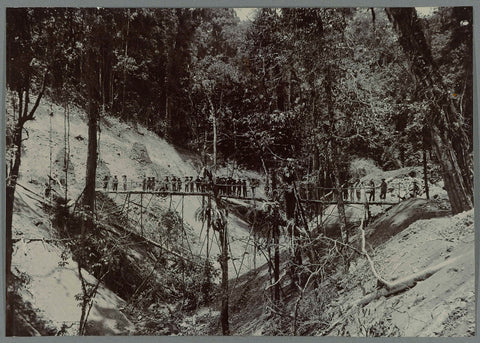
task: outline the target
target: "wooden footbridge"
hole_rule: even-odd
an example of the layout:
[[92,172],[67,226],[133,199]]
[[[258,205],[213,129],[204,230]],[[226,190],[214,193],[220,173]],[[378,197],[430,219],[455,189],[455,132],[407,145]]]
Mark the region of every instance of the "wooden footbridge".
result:
[[[115,191],[111,190],[97,189],[96,192],[105,194],[122,195],[126,195],[130,196],[135,195],[148,196],[148,195],[164,197],[178,196],[185,197],[192,196],[197,197],[201,196],[205,197],[214,196],[214,192],[193,192],[171,191],[154,191],[132,190],[121,190]],[[343,202],[346,205],[365,205],[365,203],[372,205],[391,206],[399,203],[402,199],[398,197],[398,201],[370,201],[352,200],[344,199]],[[264,197],[246,196],[228,194],[218,194],[218,198],[228,198],[249,201],[266,202],[271,201]],[[309,199],[301,198],[300,201],[304,203],[313,203],[327,205],[335,205],[339,202],[333,198],[329,199]]]
[[[164,203],[159,207],[174,209],[181,215],[183,222],[184,210],[184,199],[188,197],[195,197],[199,199],[199,206],[206,201],[211,201],[214,197],[226,200],[230,200],[234,199],[244,201],[248,204],[260,205],[272,201],[263,196],[256,196],[254,191],[248,193],[247,196],[236,192],[228,193],[202,189],[198,191],[148,190],[139,189],[123,190],[106,190],[100,187],[96,192],[108,196],[116,203],[115,208],[105,209],[106,198],[98,198],[96,207],[97,213],[102,213],[105,215],[115,215],[122,214],[135,227],[139,234],[143,235],[145,227],[154,224],[160,220],[157,212],[152,208],[159,201]],[[305,204],[314,206],[318,208],[324,208],[330,205],[337,205],[338,203],[332,191],[317,199],[308,198],[302,198],[299,193],[298,201]],[[365,195],[362,201],[357,198],[351,199],[347,198],[343,200],[343,204],[347,206],[352,205],[373,206],[371,205],[386,206],[391,206],[399,203],[402,199],[399,197],[393,201],[392,200],[368,201]],[[106,207],[112,206],[111,204]]]

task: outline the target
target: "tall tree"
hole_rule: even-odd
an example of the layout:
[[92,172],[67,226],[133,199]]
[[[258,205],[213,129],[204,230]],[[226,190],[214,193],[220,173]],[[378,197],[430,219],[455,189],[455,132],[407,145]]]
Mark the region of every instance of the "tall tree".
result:
[[[10,156],[10,164],[7,159],[6,202],[6,285],[7,289],[6,336],[15,335],[14,312],[13,303],[8,289],[12,282],[11,264],[13,251],[12,232],[12,225],[15,191],[20,169],[24,126],[27,122],[35,119],[35,113],[45,92],[49,66],[39,62],[41,51],[45,52],[34,38],[39,32],[43,16],[34,10],[19,8],[7,10],[7,60],[9,61],[7,71],[7,85],[16,93],[18,102],[14,105],[18,112],[13,114],[13,118],[9,118],[9,129],[7,129],[7,152]],[[32,91],[37,93],[34,105],[30,108],[30,98]],[[39,89],[35,89],[35,84],[39,85]],[[48,41],[48,37],[44,40]]]
[[85,13],[85,19],[89,27],[85,40],[85,69],[84,74],[87,91],[88,103],[87,111],[88,117],[88,145],[85,186],[83,194],[83,205],[90,211],[94,211],[95,203],[96,172],[98,152],[98,144],[97,140],[99,115],[102,102],[102,82],[101,75],[108,74],[111,66],[108,62],[111,58],[105,59],[103,57],[110,55],[112,51],[112,37],[109,33],[111,29],[112,21],[112,14],[108,10],[102,9],[87,9]]
[[399,36],[399,43],[410,60],[412,73],[417,79],[418,86],[421,90],[425,99],[430,101],[430,129],[434,150],[442,170],[444,182],[454,214],[473,208],[473,165],[472,156],[470,152],[470,141],[466,132],[464,118],[458,107],[452,100],[450,94],[443,81],[436,64],[433,59],[431,48],[428,46],[422,24],[414,8],[387,8],[386,11],[393,22]]

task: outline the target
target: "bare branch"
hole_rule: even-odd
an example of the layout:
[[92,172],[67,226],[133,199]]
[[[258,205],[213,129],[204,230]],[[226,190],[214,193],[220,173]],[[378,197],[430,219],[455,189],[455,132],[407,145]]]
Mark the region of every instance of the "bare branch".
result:
[[38,107],[42,97],[45,91],[46,87],[48,72],[49,72],[48,68],[47,68],[44,73],[43,81],[41,90],[37,97],[37,98],[33,107],[28,114],[28,115],[22,117],[21,120],[19,119],[23,125],[26,121],[33,120],[35,112]]

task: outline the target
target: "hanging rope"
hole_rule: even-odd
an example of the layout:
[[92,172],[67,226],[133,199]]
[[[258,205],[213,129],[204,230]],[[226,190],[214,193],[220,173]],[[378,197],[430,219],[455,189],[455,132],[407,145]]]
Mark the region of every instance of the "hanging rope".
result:
[[67,108],[68,106],[66,102],[64,105],[64,164],[63,164],[65,176],[65,190],[64,188],[65,196],[65,202],[68,198],[68,189],[67,185],[68,179],[68,160],[67,149]]
[[189,240],[188,237],[187,233],[184,226],[184,196],[182,196],[182,213],[181,217],[182,223],[182,230],[185,237],[185,239],[187,243],[187,245],[192,257],[194,256],[192,248]]

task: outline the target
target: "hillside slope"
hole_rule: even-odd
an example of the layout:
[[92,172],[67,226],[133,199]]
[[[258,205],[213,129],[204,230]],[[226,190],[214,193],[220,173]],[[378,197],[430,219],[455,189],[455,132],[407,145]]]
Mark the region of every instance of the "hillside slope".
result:
[[[373,247],[366,238],[369,253],[380,276],[389,281],[399,280],[434,266],[446,264],[443,268],[409,288],[393,295],[379,297],[363,305],[357,305],[360,300],[365,299],[378,291],[378,284],[366,259],[359,255],[352,263],[347,274],[340,270],[326,277],[318,287],[309,287],[302,298],[297,292],[292,293],[288,276],[282,279],[282,302],[277,308],[270,302],[269,280],[266,265],[243,276],[237,284],[238,292],[232,299],[232,325],[235,335],[291,335],[296,325],[297,335],[342,336],[400,336],[404,337],[471,336],[475,334],[475,301],[474,214],[473,210],[450,217],[417,220],[413,224],[404,218],[405,213],[414,212],[418,209],[418,202],[414,201],[408,206],[400,206],[403,211],[397,213],[394,207],[387,217],[398,224],[389,239],[385,240],[385,232],[381,232],[383,243]],[[218,329],[210,327],[209,334],[218,334]],[[384,215],[376,220],[385,222]],[[369,237],[374,237],[376,233],[371,230]]]
[[[14,274],[21,278],[25,275],[22,291],[23,301],[39,311],[41,320],[50,323],[50,332],[56,332],[66,325],[65,333],[75,334],[75,325],[68,324],[80,318],[80,311],[74,296],[80,292],[80,283],[74,261],[63,258],[62,253],[65,249],[59,241],[52,239],[52,219],[37,200],[41,198],[50,173],[59,183],[54,185],[54,191],[63,196],[65,180],[64,162],[68,149],[68,199],[76,200],[83,190],[85,175],[85,163],[87,155],[87,129],[85,112],[77,108],[68,109],[69,120],[65,121],[66,109],[43,99],[37,110],[35,120],[27,122],[28,138],[22,144],[22,158],[18,183],[13,221],[13,236],[16,243],[12,263]],[[144,175],[160,178],[167,176],[196,176],[201,168],[198,158],[193,154],[176,149],[161,138],[140,126],[136,128],[114,118],[106,117],[100,121],[99,150],[99,162],[97,172],[97,187],[101,187],[101,180],[104,175],[117,175],[120,180],[122,175],[127,175],[130,188],[138,188]],[[195,213],[202,204],[202,197],[174,197],[170,199],[154,198],[157,208],[164,210],[173,209],[183,218],[188,230],[187,244],[194,254],[206,255],[206,232],[203,223],[195,218]],[[102,285],[99,289],[98,304],[92,309],[91,320],[103,323],[97,333],[104,334],[127,334],[134,331],[133,327],[119,310],[125,302]],[[232,278],[250,269],[254,262],[253,250],[245,244],[251,232],[248,224],[233,215],[229,215],[230,253],[234,256],[230,261],[229,273]],[[217,257],[219,252],[216,236],[210,233],[209,256],[214,264],[218,265]],[[125,196],[110,195],[111,199],[120,205],[124,202]],[[264,258],[259,254],[257,258],[259,264],[264,263]],[[12,112],[11,103],[7,102],[7,112]],[[66,150],[66,136],[69,146]],[[116,317],[109,322],[109,316]],[[244,172],[251,176],[254,172]],[[43,270],[39,274],[34,270]],[[30,328],[30,333],[36,331]]]
[[[362,307],[353,305],[360,299],[377,290],[377,283],[365,259],[359,256],[351,265],[348,275],[338,272],[329,275],[317,289],[308,289],[303,298],[289,288],[289,278],[286,269],[282,271],[283,298],[282,315],[272,308],[268,300],[269,270],[262,255],[254,256],[253,248],[245,245],[251,238],[249,225],[233,213],[229,215],[230,246],[232,257],[229,262],[232,295],[231,304],[231,328],[235,335],[267,335],[292,334],[294,321],[298,335],[402,336],[467,336],[475,333],[475,283],[473,210],[453,217],[445,217],[447,212],[433,203],[420,199],[411,199],[394,206],[384,213],[384,207],[371,208],[376,220],[366,229],[369,252],[380,275],[387,280],[395,280],[440,263],[451,261],[449,265],[413,287],[398,294],[374,300]],[[29,138],[24,141],[22,162],[16,196],[13,232],[15,247],[12,265],[19,284],[22,332],[29,335],[74,334],[81,313],[74,296],[81,291],[75,261],[63,255],[65,248],[60,241],[53,239],[51,219],[36,199],[25,187],[41,195],[49,174],[51,161],[53,177],[63,183],[64,133],[64,108],[42,100],[35,121],[27,123]],[[107,116],[101,122],[98,181],[105,175],[126,175],[132,188],[139,187],[143,175],[161,177],[167,175],[196,176],[201,167],[196,155],[175,148],[156,135],[141,127],[136,128]],[[130,318],[122,312],[127,301],[101,285],[89,318],[95,329],[90,333],[102,335],[125,335],[138,332],[138,326],[153,325],[157,319]],[[75,199],[80,195],[84,182],[87,141],[87,130],[85,112],[73,108],[70,112],[70,145],[68,179],[68,198]],[[153,199],[158,209],[177,209],[188,227],[192,252],[204,255],[206,233],[202,223],[196,220],[196,212],[202,203],[201,197]],[[202,308],[191,317],[185,317],[179,328],[171,331],[153,329],[148,333],[219,334],[217,307],[213,306]],[[409,169],[386,172],[376,178],[388,176],[390,185],[407,177]],[[215,264],[219,252],[214,236],[210,236],[210,257]],[[362,207],[349,209],[347,213],[352,223],[362,216]],[[440,183],[431,187],[443,202],[445,195]],[[125,199],[119,195],[110,195],[111,201],[121,204]],[[238,175],[260,178],[254,172],[237,171]],[[334,218],[336,210],[332,207],[325,212]],[[63,187],[56,185],[56,191],[63,194]],[[222,172],[231,173],[227,166]],[[283,260],[289,259],[285,250]],[[357,232],[352,225],[352,236]],[[89,280],[95,278],[87,273]]]

